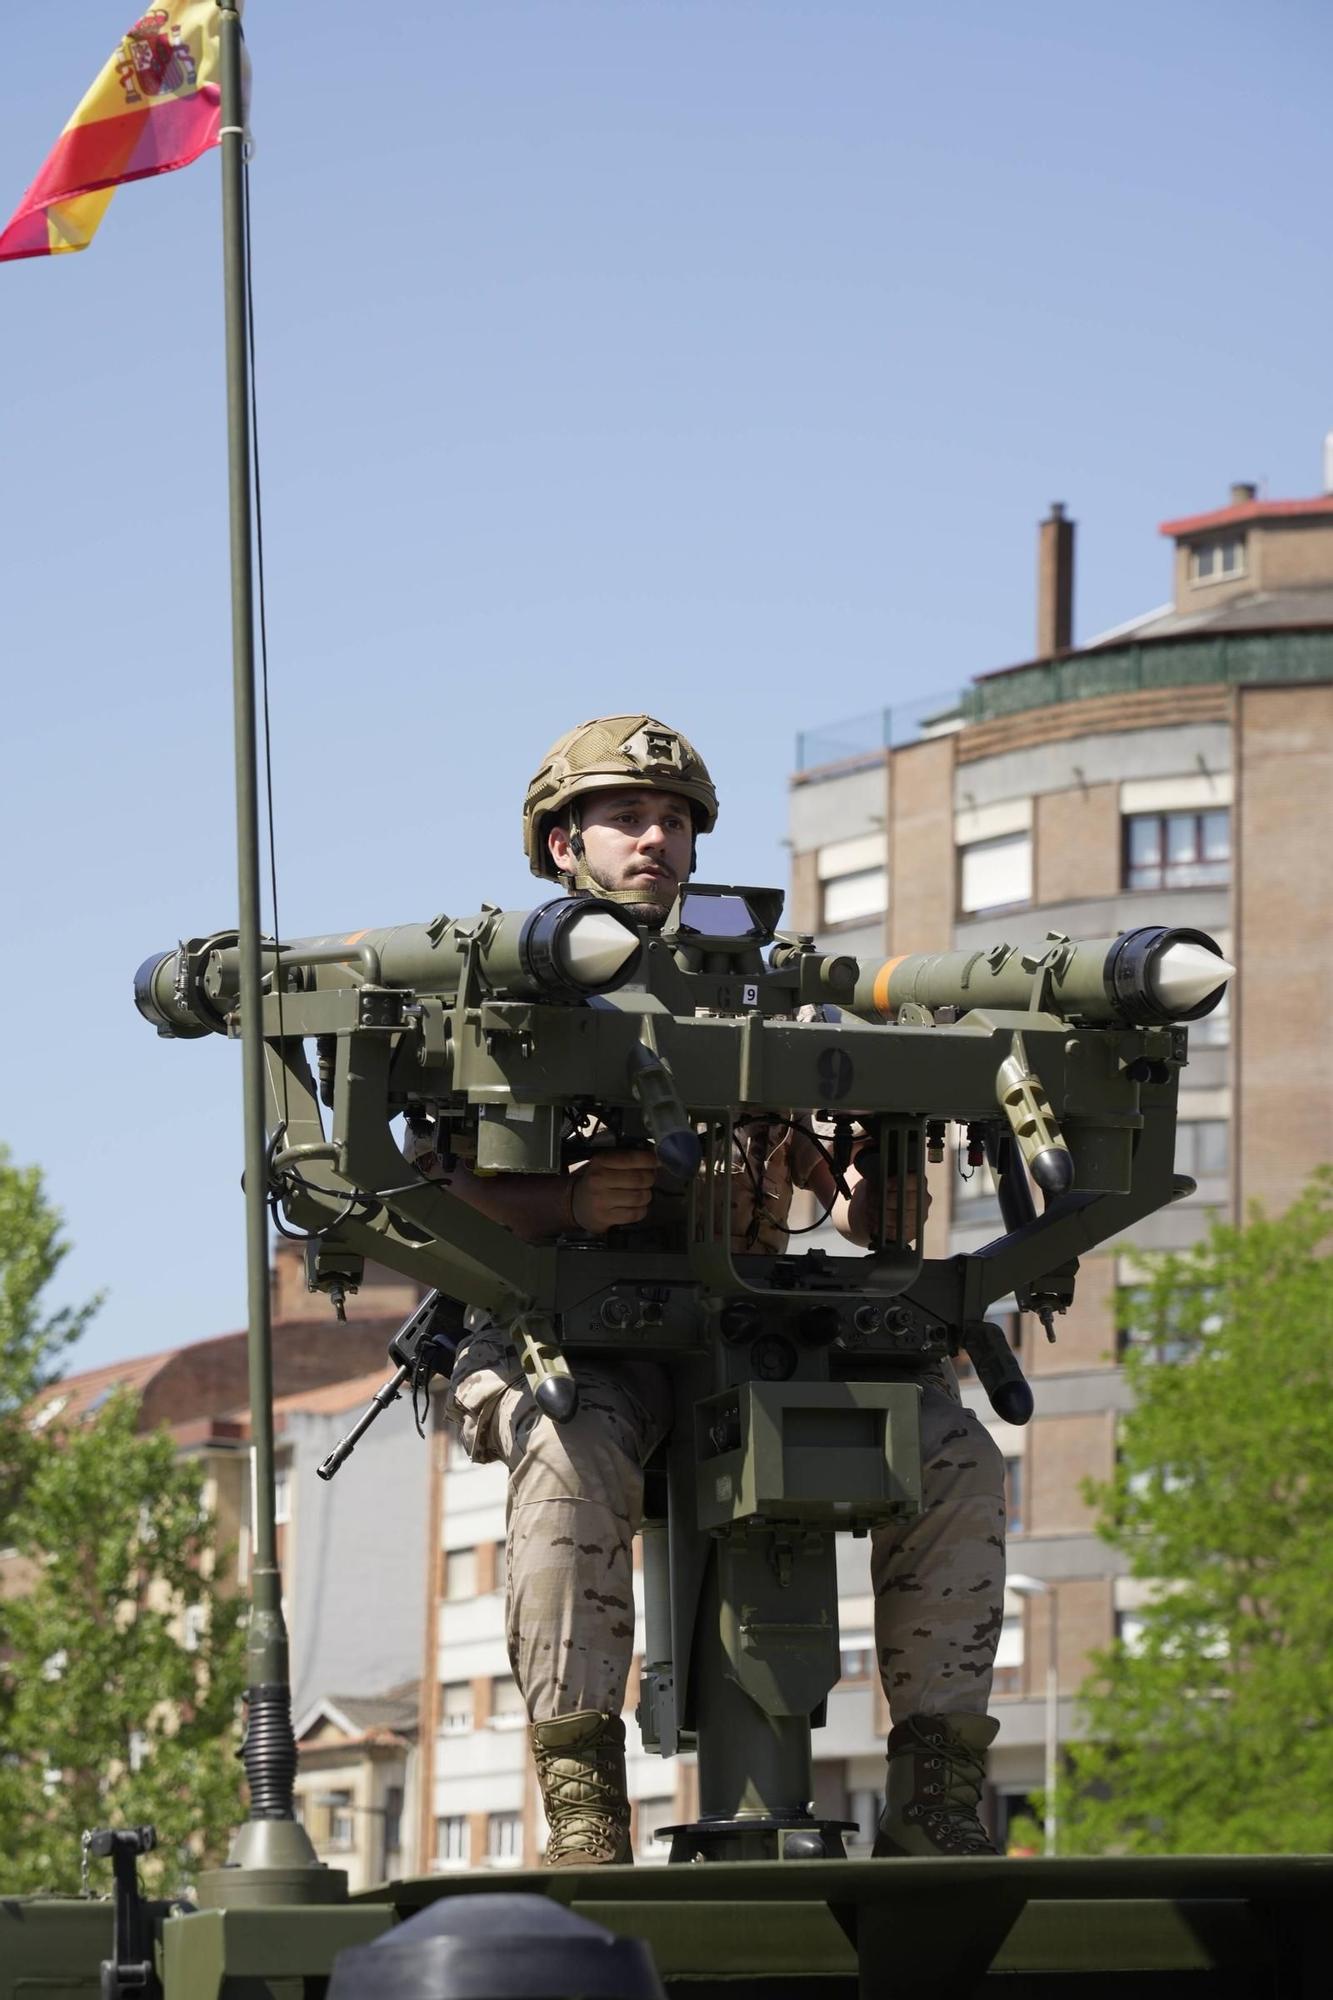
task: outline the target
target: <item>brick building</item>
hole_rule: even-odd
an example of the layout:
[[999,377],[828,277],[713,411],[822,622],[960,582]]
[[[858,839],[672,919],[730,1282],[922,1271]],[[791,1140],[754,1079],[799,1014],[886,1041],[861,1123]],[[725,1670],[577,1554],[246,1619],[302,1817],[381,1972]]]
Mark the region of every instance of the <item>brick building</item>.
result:
[[[1042,1692],[1052,1591],[1057,1603],[1062,1735],[1076,1726],[1073,1698],[1090,1653],[1135,1615],[1132,1588],[1093,1533],[1080,1482],[1110,1475],[1125,1392],[1116,1357],[1136,1334],[1121,1290],[1134,1281],[1133,1247],[1187,1247],[1215,1215],[1239,1215],[1252,1200],[1280,1209],[1333,1149],[1333,1061],[1326,1002],[1333,971],[1333,491],[1308,501],[1266,501],[1239,484],[1225,507],[1163,524],[1175,552],[1172,602],[1080,647],[1072,645],[1074,526],[1057,506],[1040,528],[1037,658],[978,678],[963,693],[804,737],[790,792],[792,891],[785,922],[865,959],[1004,939],[1023,944],[1054,930],[1094,938],[1153,921],[1203,928],[1240,964],[1227,1005],[1193,1029],[1180,1098],[1179,1169],[1198,1181],[1196,1194],[1083,1261],[1076,1301],[1053,1348],[1012,1320],[1038,1404],[1026,1431],[999,1425],[975,1384],[964,1393],[994,1429],[1010,1466],[1011,1570],[1047,1587],[1008,1598],[995,1705],[1003,1723],[990,1763],[995,1823],[1003,1829],[1013,1801],[1042,1779]],[[931,1255],[972,1248],[999,1233],[999,1211],[985,1176],[934,1169]],[[878,1771],[879,1743],[867,1740],[862,1755],[821,1755],[827,1795],[853,1796]]]

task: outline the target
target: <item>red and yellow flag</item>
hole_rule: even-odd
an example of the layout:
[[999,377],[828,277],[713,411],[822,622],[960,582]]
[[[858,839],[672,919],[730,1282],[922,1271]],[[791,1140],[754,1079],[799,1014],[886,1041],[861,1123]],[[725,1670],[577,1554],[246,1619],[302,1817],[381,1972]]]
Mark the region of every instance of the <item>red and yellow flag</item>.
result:
[[220,122],[217,0],[168,0],[147,10],[122,37],[112,56],[77,108],[0,238],[0,261],[81,250],[91,242],[117,185],[184,167],[218,141]]

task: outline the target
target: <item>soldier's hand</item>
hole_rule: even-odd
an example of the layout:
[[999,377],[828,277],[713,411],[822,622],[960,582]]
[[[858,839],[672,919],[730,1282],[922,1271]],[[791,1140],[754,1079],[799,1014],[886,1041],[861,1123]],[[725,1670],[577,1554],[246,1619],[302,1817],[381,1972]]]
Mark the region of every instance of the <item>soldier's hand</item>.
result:
[[[848,1232],[852,1241],[865,1245],[869,1243],[880,1214],[879,1204],[880,1186],[878,1174],[872,1171],[854,1183],[847,1212]],[[925,1190],[924,1212],[917,1216],[916,1185],[914,1181],[908,1188],[904,1221],[904,1241],[913,1241],[931,1206],[929,1188]],[[887,1187],[887,1212],[889,1224],[892,1227],[898,1192],[898,1183],[896,1177],[889,1180]]]
[[613,1227],[631,1225],[642,1220],[649,1210],[656,1176],[656,1157],[647,1150],[597,1151],[582,1165],[570,1171],[570,1219],[575,1229],[588,1234],[601,1234]]

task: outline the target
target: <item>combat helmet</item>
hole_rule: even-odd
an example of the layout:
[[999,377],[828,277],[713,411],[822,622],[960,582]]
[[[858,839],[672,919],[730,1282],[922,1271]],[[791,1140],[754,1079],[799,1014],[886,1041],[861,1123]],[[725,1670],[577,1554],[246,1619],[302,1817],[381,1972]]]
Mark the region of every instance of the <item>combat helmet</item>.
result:
[[532,874],[559,881],[546,839],[552,821],[580,796],[592,792],[633,787],[673,792],[690,801],[697,834],[711,831],[718,813],[717,795],[705,764],[685,737],[649,715],[639,714],[596,718],[585,721],[561,737],[547,753],[529,785],[523,809],[523,842]]

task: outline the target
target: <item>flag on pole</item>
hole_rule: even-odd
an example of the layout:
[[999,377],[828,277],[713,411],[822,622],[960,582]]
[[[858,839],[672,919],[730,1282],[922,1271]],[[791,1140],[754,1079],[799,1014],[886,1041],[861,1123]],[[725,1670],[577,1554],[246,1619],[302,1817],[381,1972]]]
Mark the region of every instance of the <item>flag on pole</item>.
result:
[[68,252],[87,248],[118,185],[186,166],[219,140],[218,0],[167,0],[149,9],[125,32],[111,57],[67,123],[53,149],[0,238],[0,261]]

